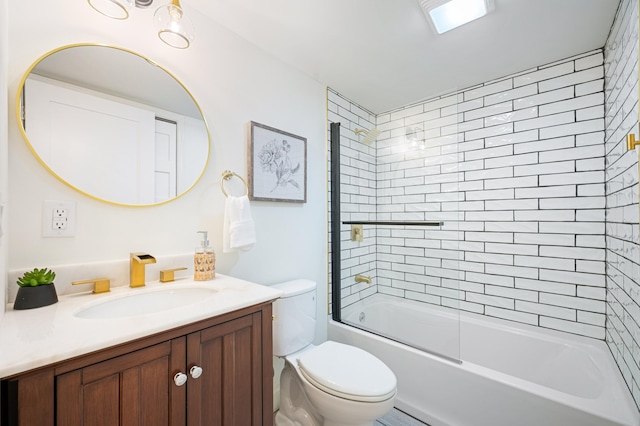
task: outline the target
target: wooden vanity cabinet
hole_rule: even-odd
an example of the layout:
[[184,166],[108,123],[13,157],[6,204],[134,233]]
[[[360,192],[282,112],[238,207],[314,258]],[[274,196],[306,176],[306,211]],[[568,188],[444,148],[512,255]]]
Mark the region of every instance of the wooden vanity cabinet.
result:
[[[240,310],[71,360],[3,381],[2,426],[106,426],[120,425],[125,426],[229,426],[272,426],[272,355],[271,304],[267,303]],[[173,377],[180,373],[185,374],[187,379],[181,387],[176,384]]]
[[172,346],[170,341],[159,344],[60,375],[55,376],[56,389],[55,394],[56,424],[68,426],[129,425],[170,425],[169,407],[174,396],[168,378],[171,371]]

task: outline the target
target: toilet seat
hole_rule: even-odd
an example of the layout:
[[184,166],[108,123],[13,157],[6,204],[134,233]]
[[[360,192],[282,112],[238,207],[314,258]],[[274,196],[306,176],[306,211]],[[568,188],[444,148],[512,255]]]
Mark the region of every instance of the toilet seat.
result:
[[305,378],[315,386],[330,394],[340,398],[363,402],[377,402],[386,400],[393,397],[396,392],[396,379],[394,373],[380,360],[368,352],[355,347],[329,341],[301,354],[297,360],[299,369]]

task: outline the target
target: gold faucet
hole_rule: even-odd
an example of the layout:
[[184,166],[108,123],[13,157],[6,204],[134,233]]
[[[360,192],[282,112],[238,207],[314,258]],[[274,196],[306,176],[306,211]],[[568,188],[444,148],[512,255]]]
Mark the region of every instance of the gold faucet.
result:
[[152,264],[156,263],[156,259],[152,255],[145,253],[139,253],[130,253],[130,286],[132,288],[145,286],[145,264]]

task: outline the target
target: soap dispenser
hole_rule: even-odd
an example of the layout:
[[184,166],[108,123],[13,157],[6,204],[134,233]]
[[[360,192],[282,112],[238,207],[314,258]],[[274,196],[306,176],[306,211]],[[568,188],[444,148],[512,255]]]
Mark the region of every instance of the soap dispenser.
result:
[[208,234],[207,231],[197,231],[203,234],[203,239],[201,243],[201,246],[196,248],[194,258],[194,280],[201,281],[211,280],[215,278],[215,254],[213,248],[209,246]]

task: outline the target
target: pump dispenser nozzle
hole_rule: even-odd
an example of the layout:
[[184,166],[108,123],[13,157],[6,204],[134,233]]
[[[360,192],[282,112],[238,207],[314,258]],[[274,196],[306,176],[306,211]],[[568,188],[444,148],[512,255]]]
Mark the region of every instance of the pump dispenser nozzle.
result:
[[213,248],[209,246],[208,233],[207,231],[196,231],[203,234],[203,239],[201,242],[201,246],[196,248],[194,258],[194,280],[199,281],[211,280],[211,279],[215,278],[215,254]]
[[208,235],[208,231],[197,231],[197,233],[201,233],[204,234],[203,237],[203,241],[201,242],[201,246],[204,247],[208,247],[209,245]]

